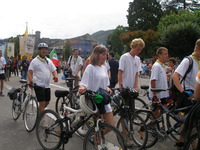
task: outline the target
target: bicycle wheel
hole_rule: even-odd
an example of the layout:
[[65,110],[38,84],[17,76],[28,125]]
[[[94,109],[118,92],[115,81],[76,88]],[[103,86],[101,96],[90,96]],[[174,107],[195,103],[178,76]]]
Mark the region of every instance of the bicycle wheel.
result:
[[29,132],[33,131],[36,125],[36,121],[38,116],[38,105],[36,97],[32,97],[29,99],[28,100],[25,107],[24,118],[24,125],[27,131]]
[[84,139],[83,148],[83,150],[94,150],[98,149],[105,150],[115,150],[113,149],[121,150],[126,150],[126,148],[124,144],[123,138],[119,131],[114,127],[106,123],[103,123],[99,122],[99,126],[98,130],[95,129],[98,129],[94,126],[91,128],[89,130],[86,135]]
[[[176,141],[178,141],[180,136],[181,127],[182,126],[178,127],[173,131],[170,133],[170,136]],[[166,115],[167,127],[169,129],[173,127],[176,122],[177,124],[176,120],[175,122],[174,119],[171,117],[172,116]],[[180,115],[179,117],[181,117]]]
[[61,132],[63,128],[63,124],[57,120],[60,119],[60,118],[58,114],[52,110],[46,109],[39,115],[36,126],[36,133],[37,139],[39,143],[42,147],[43,149],[48,150],[53,150],[57,149],[61,146],[62,142],[62,139]]
[[58,99],[57,97],[55,108],[56,112],[61,116],[64,116],[64,105],[71,107],[71,105],[70,100],[66,97],[59,97]]
[[21,113],[21,104],[19,100],[18,101],[19,94],[18,94],[16,99],[13,100],[12,105],[12,115],[14,120],[16,120],[20,117]]
[[198,138],[199,140],[198,133],[197,133],[193,135],[192,135],[185,144],[184,146],[184,150],[199,150],[199,147],[197,147],[198,145],[198,141],[199,143]]
[[157,121],[155,116],[152,111],[148,110],[138,110],[136,111],[137,115],[138,115],[142,118],[143,118],[144,121],[147,127],[148,133],[148,138],[147,142],[145,146],[145,148],[149,148],[155,145],[158,140],[158,135],[157,131],[159,131],[160,127],[158,122]]
[[138,97],[135,99],[135,108],[138,109],[149,109],[149,107],[146,103],[145,101]]
[[[86,134],[90,128],[94,125],[94,121],[93,118],[90,118],[87,122],[82,125],[77,131],[77,132],[80,136],[85,137]],[[77,114],[76,117],[80,116],[81,115]]]
[[[118,122],[117,124],[117,128],[120,130],[123,135],[123,137],[127,138],[131,141],[129,142],[133,141],[139,148],[140,149],[144,148],[147,142],[148,138],[148,133],[146,125],[144,121],[141,117],[136,114],[135,114],[129,119],[125,119],[121,117]],[[126,146],[130,147],[132,147],[135,145],[131,143]],[[131,125],[132,123],[132,127]]]

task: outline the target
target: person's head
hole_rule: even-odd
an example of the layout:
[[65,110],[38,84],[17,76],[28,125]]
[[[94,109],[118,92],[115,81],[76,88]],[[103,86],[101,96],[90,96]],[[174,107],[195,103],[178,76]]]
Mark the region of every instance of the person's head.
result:
[[73,55],[76,56],[78,56],[79,52],[79,50],[78,49],[74,49],[73,51]]
[[168,57],[168,49],[164,47],[161,47],[157,49],[156,54],[159,60],[161,60],[163,62],[167,61]]
[[134,55],[136,55],[140,54],[142,50],[145,46],[145,45],[144,41],[140,38],[136,38],[134,39],[133,39],[130,45],[131,51],[132,51]]
[[109,51],[108,58],[111,59],[109,58],[114,58],[115,54],[112,50],[110,53]]
[[25,54],[23,57],[23,60],[26,60],[27,58],[27,56]]
[[169,58],[169,60],[168,64],[170,67],[174,67],[176,65],[176,61],[175,58]]
[[93,50],[91,55],[91,59],[89,60],[91,60],[91,64],[94,65],[101,65],[105,63],[107,56],[108,51],[106,47],[103,45],[97,45]]
[[45,57],[47,55],[48,51],[48,45],[45,43],[39,43],[38,46],[38,52],[41,57]]

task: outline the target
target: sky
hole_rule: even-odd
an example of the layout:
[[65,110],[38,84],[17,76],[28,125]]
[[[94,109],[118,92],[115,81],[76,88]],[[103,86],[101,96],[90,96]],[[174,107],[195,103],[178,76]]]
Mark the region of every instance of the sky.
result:
[[126,15],[128,15],[129,2],[131,2],[134,0],[30,0],[1,0],[0,15],[1,20],[0,25],[0,39],[2,39],[24,34],[26,27],[26,21],[28,28],[28,34],[35,34],[35,31],[41,31],[41,38],[46,37],[51,38],[62,39],[71,38],[83,35],[87,33],[92,34],[98,31],[102,30],[106,30],[115,29],[119,25],[128,26],[127,21]]

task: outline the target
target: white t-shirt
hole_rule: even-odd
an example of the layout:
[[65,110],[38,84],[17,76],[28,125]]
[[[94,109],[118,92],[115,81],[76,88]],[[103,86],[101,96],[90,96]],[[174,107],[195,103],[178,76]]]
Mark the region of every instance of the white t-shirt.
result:
[[135,78],[137,71],[138,73],[141,67],[141,62],[139,57],[138,56],[134,56],[134,57],[130,55],[129,51],[128,53],[123,54],[120,58],[119,63],[119,70],[122,70],[123,71],[122,76],[122,84],[124,88],[130,87],[128,88],[134,88]]
[[[76,58],[75,59],[73,54],[72,58],[70,58],[71,56],[70,57],[69,56],[68,65],[69,63],[72,70],[72,75],[74,76],[77,70],[79,65],[83,65],[82,58],[79,56]],[[80,73],[81,73],[79,70],[79,76],[80,78]],[[69,60],[71,59],[71,61]]]
[[[167,90],[168,89],[167,78],[166,72],[164,67],[162,67],[162,65],[157,62],[155,62],[152,67],[151,75],[150,80],[150,81],[152,80],[156,80],[156,88],[163,89],[164,89],[167,91],[164,91],[157,93],[157,97],[160,99],[163,98],[167,98],[169,96],[169,92]],[[153,97],[153,92],[151,90],[151,84],[148,86],[150,87],[149,92],[150,95],[148,96]]]
[[43,62],[36,57],[37,58],[34,58],[31,62],[28,70],[32,70],[33,72],[33,83],[38,84],[36,85],[41,86],[46,88],[50,88],[50,85],[51,73],[55,71],[56,69],[55,65],[52,62],[49,58],[47,58],[48,64],[47,62]]
[[[81,81],[80,81],[79,85],[83,85],[84,86],[89,90],[96,92],[100,87],[106,90],[110,83],[109,84],[109,79],[106,67],[104,65],[100,66],[96,66],[89,64],[86,68],[86,69],[83,74]],[[106,113],[111,112],[112,112],[112,110],[110,104],[106,105],[105,106]]]
[[6,61],[4,57],[0,57],[0,74],[4,74],[5,73],[4,69],[2,70],[3,65],[6,65]]
[[[199,70],[198,62],[195,60],[190,56],[193,60],[193,66],[191,70],[187,75],[185,79],[186,80],[182,82],[182,87],[184,88],[185,86],[185,90],[194,90],[195,85],[196,83],[195,79],[197,74]],[[177,72],[182,78],[185,74],[189,66],[189,60],[188,58],[184,58],[177,68],[176,68],[175,72]],[[181,82],[181,79],[180,80]]]

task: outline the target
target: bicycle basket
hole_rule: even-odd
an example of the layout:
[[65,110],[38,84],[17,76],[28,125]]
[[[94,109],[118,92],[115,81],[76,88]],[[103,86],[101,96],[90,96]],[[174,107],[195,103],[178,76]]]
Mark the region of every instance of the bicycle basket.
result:
[[11,101],[12,100],[17,99],[17,93],[20,92],[20,88],[15,89],[17,88],[12,88],[8,93],[8,95]]
[[98,110],[96,104],[94,102],[92,97],[88,97],[84,95],[81,95],[80,98],[80,107],[83,111],[84,112],[88,114],[93,114],[97,113]]

